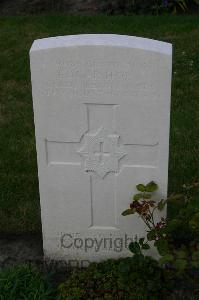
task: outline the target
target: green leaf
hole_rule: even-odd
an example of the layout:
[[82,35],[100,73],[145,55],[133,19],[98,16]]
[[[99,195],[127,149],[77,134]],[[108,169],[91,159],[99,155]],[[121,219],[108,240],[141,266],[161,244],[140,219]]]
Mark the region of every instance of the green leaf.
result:
[[136,185],[137,190],[141,192],[145,192],[146,187],[144,186],[146,185],[141,184],[137,184],[139,185]]
[[190,226],[192,230],[199,232],[199,212],[197,213],[193,216],[189,222],[189,226]]
[[129,249],[132,253],[137,254],[141,254],[140,247],[138,242],[131,242],[129,245]]
[[161,239],[157,241],[153,244],[156,246],[158,251],[161,256],[163,256],[167,254],[168,254],[169,250],[168,248],[168,244],[167,240],[166,240]]
[[142,245],[143,245],[144,239],[146,238],[140,238],[139,240],[139,244]]
[[194,251],[192,255],[192,259],[199,262],[199,251]]
[[165,255],[161,258],[160,259],[159,261],[160,265],[163,265],[169,262],[172,262],[174,260],[174,256],[171,254],[167,254]]
[[131,208],[129,209],[128,209],[122,212],[122,216],[125,216],[130,215],[135,213],[135,209]]
[[187,261],[183,259],[178,259],[174,262],[174,266],[175,266],[177,270],[184,270],[185,269],[187,265]]
[[169,203],[173,203],[179,206],[180,204],[180,206],[184,204],[184,195],[182,194],[173,194],[167,198],[167,202]]
[[130,270],[130,264],[125,261],[121,261],[119,264],[118,268],[121,273],[128,273]]
[[166,201],[162,199],[158,204],[158,210],[161,211],[163,210],[166,204]]
[[187,10],[187,6],[185,2],[180,3],[182,2],[178,2],[178,4],[183,11],[185,12]]
[[152,229],[149,233],[148,231],[147,237],[148,241],[151,241],[155,239],[156,237],[156,233],[155,229]]
[[185,259],[187,256],[186,252],[182,250],[180,250],[176,252],[176,255],[178,259]]
[[199,268],[199,261],[191,261],[190,263],[192,267],[197,268]]
[[143,196],[144,199],[151,199],[152,195],[150,194],[148,194],[144,193]]
[[143,194],[139,193],[140,194],[136,194],[133,196],[133,200],[137,201],[141,199],[142,197],[143,199]]
[[168,232],[168,228],[166,226],[161,228],[158,230],[159,235],[164,236],[162,235],[167,235]]
[[173,220],[169,220],[168,225],[168,232],[172,233],[173,232],[181,228],[182,226],[183,225],[181,220],[177,219],[171,219]]
[[150,247],[149,244],[143,244],[142,247],[143,250],[147,250],[151,248]]
[[146,186],[146,192],[153,192],[157,190],[158,189],[158,185],[153,181],[149,182]]

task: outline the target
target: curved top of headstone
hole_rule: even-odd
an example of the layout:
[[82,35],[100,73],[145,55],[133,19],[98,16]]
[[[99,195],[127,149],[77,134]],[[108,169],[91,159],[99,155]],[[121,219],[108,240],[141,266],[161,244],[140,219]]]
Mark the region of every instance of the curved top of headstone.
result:
[[172,44],[151,39],[132,36],[112,34],[82,34],[78,35],[61,36],[39,39],[34,41],[32,46],[30,52],[34,51],[51,49],[56,48],[70,47],[79,46],[113,46],[129,48],[141,49],[160,53],[168,55],[172,55]]

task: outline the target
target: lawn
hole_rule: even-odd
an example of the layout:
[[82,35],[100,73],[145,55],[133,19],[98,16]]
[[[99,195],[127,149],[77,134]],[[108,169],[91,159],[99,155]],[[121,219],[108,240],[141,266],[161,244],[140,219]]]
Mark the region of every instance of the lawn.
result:
[[52,36],[85,33],[113,33],[139,36],[151,38],[172,43],[174,48],[173,65],[171,120],[169,175],[169,193],[179,191],[183,183],[188,183],[199,177],[199,57],[198,53],[199,45],[199,27],[198,16],[163,16],[159,17],[149,16],[91,16],[44,15],[40,16],[0,17],[0,142],[0,233],[9,233],[38,232],[41,228],[36,156],[34,130],[29,61],[29,50],[34,39]]

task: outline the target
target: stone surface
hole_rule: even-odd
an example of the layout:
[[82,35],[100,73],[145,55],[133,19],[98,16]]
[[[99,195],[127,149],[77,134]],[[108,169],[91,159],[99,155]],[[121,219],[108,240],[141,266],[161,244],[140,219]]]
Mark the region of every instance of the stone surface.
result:
[[170,44],[153,40],[135,37],[114,35],[76,35],[35,40],[30,51],[32,86],[37,149],[43,236],[43,242],[45,257],[53,259],[97,261],[111,257],[115,258],[129,255],[128,244],[135,235],[143,236],[145,231],[141,220],[135,216],[121,217],[122,211],[129,207],[132,195],[136,192],[135,185],[141,183],[146,183],[154,179],[161,189],[156,193],[156,197],[165,197],[167,192],[170,104],[172,53],[172,48]]

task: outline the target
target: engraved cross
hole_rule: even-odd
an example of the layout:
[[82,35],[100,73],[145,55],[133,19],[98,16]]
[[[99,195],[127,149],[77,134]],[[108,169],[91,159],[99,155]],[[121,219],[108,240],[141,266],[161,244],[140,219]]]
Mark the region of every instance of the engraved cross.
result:
[[[122,144],[122,139],[116,132],[116,110],[119,105],[113,104],[102,104],[86,103],[88,129],[79,142],[55,141],[46,140],[47,164],[62,164],[70,166],[78,166],[84,170],[90,177],[91,219],[91,223],[90,227],[93,229],[117,229],[117,205],[116,192],[117,178],[125,167],[131,167],[135,168],[143,165],[146,167],[156,167],[154,158],[157,157],[158,144],[148,145]],[[143,155],[143,160],[146,156],[149,161],[141,161],[142,153],[146,154],[146,151],[148,151],[147,155]],[[133,160],[136,156],[140,157],[140,161]]]

